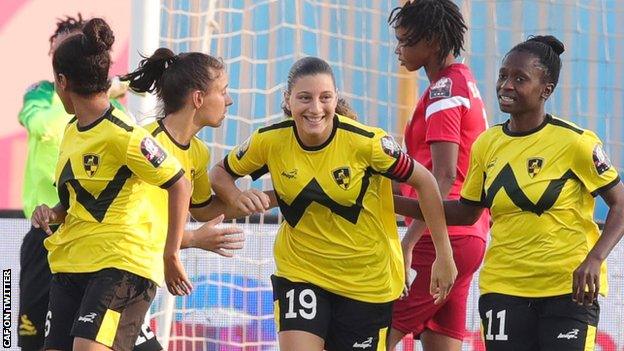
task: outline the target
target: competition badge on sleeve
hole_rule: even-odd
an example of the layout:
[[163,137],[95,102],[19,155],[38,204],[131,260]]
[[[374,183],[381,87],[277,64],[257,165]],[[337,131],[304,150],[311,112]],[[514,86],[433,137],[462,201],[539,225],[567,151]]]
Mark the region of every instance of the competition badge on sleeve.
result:
[[236,155],[237,159],[239,160],[244,156],[247,151],[249,147],[251,136],[244,141],[244,142],[239,145],[235,155]]
[[155,167],[159,167],[166,158],[168,156],[165,152],[152,138],[146,137],[141,142],[140,147],[141,151],[147,160]]
[[396,158],[401,154],[402,150],[399,144],[390,136],[386,135],[380,139],[381,141],[381,145],[384,152],[388,155],[394,158]]
[[429,98],[431,99],[442,98],[446,98],[451,97],[452,83],[451,79],[447,77],[443,77],[433,84],[430,88]]
[[600,144],[598,144],[594,147],[593,154],[593,160],[597,173],[600,175],[607,171],[611,167],[611,163],[607,155]]

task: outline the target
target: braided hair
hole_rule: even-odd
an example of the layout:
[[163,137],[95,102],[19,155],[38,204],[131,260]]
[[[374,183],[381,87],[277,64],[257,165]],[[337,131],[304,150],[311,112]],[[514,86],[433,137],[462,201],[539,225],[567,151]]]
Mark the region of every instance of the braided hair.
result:
[[423,39],[429,42],[434,41],[439,44],[438,58],[441,63],[452,52],[454,57],[458,57],[463,49],[464,39],[464,34],[467,28],[460,10],[457,5],[450,0],[412,0],[401,6],[392,10],[388,20],[388,23],[395,28],[400,27],[405,29],[407,34],[406,46],[410,46],[414,45]]

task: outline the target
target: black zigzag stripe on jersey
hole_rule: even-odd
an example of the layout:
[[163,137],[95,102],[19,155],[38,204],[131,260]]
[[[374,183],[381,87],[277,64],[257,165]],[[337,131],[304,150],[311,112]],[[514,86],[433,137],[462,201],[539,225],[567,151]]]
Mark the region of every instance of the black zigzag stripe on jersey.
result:
[[335,214],[356,225],[360,214],[363,207],[362,204],[364,196],[370,183],[370,178],[373,173],[371,170],[367,169],[362,179],[362,186],[355,203],[350,206],[345,206],[336,202],[328,196],[314,177],[300,192],[290,205],[286,204],[279,196],[276,191],[276,197],[281,211],[288,224],[292,227],[296,226],[306,211],[307,207],[313,202],[320,204],[328,208]]
[[487,207],[491,207],[494,198],[500,189],[504,188],[508,196],[516,206],[524,211],[533,212],[539,216],[552,207],[558,198],[564,185],[568,179],[576,178],[576,175],[569,169],[561,178],[551,181],[537,203],[533,204],[520,187],[510,165],[508,163],[495,178],[488,190],[485,200]]
[[76,194],[76,201],[82,205],[98,222],[102,222],[108,209],[123,187],[127,179],[131,177],[132,173],[127,166],[120,167],[116,174],[97,198],[86,190],[75,177],[69,159],[61,172],[59,179],[59,196],[66,199],[61,200],[67,210],[69,207],[69,196],[67,188],[67,182],[71,185]]

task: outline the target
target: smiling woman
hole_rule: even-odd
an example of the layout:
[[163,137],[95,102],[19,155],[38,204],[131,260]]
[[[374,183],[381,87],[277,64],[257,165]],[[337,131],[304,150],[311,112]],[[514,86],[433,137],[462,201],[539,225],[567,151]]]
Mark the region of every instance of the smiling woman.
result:
[[417,189],[428,209],[426,216],[438,254],[432,273],[436,283],[430,289],[437,300],[445,298],[457,274],[441,210],[441,199],[432,175],[423,167],[401,151],[400,146],[383,130],[364,125],[340,114],[346,105],[339,104],[332,68],[324,61],[315,57],[307,57],[296,62],[290,70],[283,106],[287,120],[255,131],[249,140],[236,148],[210,172],[214,190],[227,203],[244,211],[260,211],[266,209],[269,199],[262,193],[260,197],[250,197],[236,187],[234,180],[238,177],[267,171],[271,173],[276,199],[285,220],[280,226],[274,247],[277,271],[272,280],[280,350],[341,350],[357,348],[383,349],[392,313],[392,302],[400,295],[403,285],[402,257],[392,202],[391,179],[408,183]]

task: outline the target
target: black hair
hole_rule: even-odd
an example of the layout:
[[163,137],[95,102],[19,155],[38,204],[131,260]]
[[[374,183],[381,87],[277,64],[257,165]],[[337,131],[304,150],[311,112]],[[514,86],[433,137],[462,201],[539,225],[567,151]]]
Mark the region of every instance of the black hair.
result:
[[[290,96],[293,86],[300,77],[321,74],[326,74],[330,76],[335,87],[336,85],[335,78],[331,66],[325,61],[317,57],[305,57],[295,62],[291,68],[288,75],[287,84],[285,95]],[[357,119],[357,115],[351,108],[345,99],[339,97],[337,102],[336,113],[347,116],[353,119]],[[287,116],[292,117],[292,113],[286,106],[286,102],[282,101],[282,109]]]
[[58,35],[72,32],[76,30],[81,30],[85,23],[82,17],[81,13],[78,13],[76,18],[70,16],[66,16],[65,19],[57,19],[56,28],[55,32],[49,37],[50,45],[55,40]]
[[463,49],[464,39],[464,34],[467,28],[460,10],[456,4],[450,0],[413,0],[407,2],[403,6],[394,8],[391,12],[388,21],[389,24],[395,28],[400,27],[404,28],[407,32],[406,45],[410,46],[414,45],[423,39],[429,42],[436,41],[439,45],[438,59],[441,63],[447,57],[449,53],[453,53],[454,57],[458,57]]
[[167,48],[158,48],[151,57],[144,57],[136,70],[123,76],[121,80],[130,81],[129,88],[136,92],[154,92],[163,104],[163,111],[165,115],[179,111],[183,107],[187,94],[193,90],[207,91],[211,83],[223,73],[225,66],[222,60],[203,53],[196,52],[184,53],[177,55]]
[[560,56],[565,50],[564,44],[554,36],[550,35],[544,36],[531,36],[525,41],[513,47],[505,56],[506,57],[513,52],[527,52],[532,54],[538,58],[545,71],[544,76],[548,83],[553,83],[556,88],[562,64]]
[[67,38],[55,50],[53,56],[53,66],[55,74],[63,74],[68,81],[70,91],[83,95],[90,95],[95,93],[106,92],[110,86],[108,75],[111,62],[110,51],[115,39],[112,30],[102,18],[94,18],[85,23],[81,32]]

